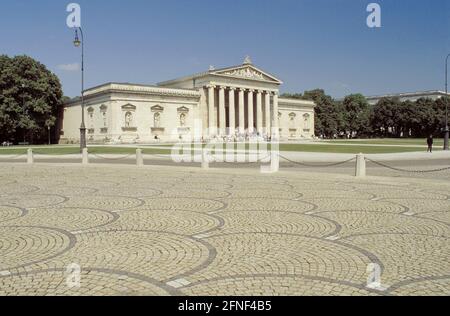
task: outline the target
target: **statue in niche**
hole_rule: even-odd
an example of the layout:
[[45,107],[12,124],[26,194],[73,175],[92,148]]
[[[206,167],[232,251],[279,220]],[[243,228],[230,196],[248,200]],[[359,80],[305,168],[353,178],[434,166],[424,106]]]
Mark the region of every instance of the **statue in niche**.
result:
[[310,126],[309,122],[310,116],[309,114],[304,114],[303,119],[304,117],[304,123],[305,129],[309,129],[309,124]]
[[132,126],[132,122],[133,118],[132,117],[132,113],[130,112],[126,112],[125,117],[125,127],[130,127]]
[[159,128],[160,126],[160,121],[161,117],[160,113],[155,113],[154,116],[154,126],[155,128]]
[[292,112],[289,116],[290,120],[289,124],[291,128],[292,127],[295,127],[295,119],[296,115],[293,113]]
[[183,113],[180,115],[180,126],[183,127],[186,125],[186,115],[187,114]]
[[93,112],[90,112],[89,115],[90,128],[93,128],[94,127]]

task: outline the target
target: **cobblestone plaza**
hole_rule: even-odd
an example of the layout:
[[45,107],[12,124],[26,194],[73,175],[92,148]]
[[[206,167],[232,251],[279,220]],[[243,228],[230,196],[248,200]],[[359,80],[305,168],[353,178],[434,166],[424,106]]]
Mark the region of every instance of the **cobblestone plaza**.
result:
[[[450,182],[433,179],[370,177],[359,179],[350,176],[281,171],[275,174],[260,174],[257,170],[235,169],[212,169],[208,171],[185,167],[142,167],[111,165],[82,166],[54,164],[50,165],[0,164],[0,295],[450,295]],[[372,265],[380,268],[380,287],[367,287]],[[79,286],[69,286],[70,265],[80,266]]]

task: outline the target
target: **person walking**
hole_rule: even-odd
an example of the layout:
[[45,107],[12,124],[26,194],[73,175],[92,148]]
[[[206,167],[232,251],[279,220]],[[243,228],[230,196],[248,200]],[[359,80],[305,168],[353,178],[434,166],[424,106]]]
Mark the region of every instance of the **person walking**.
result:
[[433,139],[433,135],[430,135],[427,139],[428,150],[426,151],[432,153],[433,147],[433,143],[434,143]]

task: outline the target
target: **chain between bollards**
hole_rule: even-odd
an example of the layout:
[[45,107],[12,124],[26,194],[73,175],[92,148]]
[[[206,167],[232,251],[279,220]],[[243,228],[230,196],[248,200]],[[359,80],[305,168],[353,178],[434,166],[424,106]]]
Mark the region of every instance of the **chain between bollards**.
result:
[[[364,154],[361,153],[356,156],[356,160],[355,177],[366,177],[366,160]],[[263,173],[271,173],[279,171],[279,157],[286,159],[275,152],[271,154],[271,163],[269,167],[265,166],[262,170]],[[201,165],[202,169],[208,170],[210,162],[209,160],[210,156],[209,149],[203,148],[202,153],[202,158]],[[142,151],[139,147],[136,151],[136,166],[144,166],[144,161]],[[82,165],[89,165],[89,155],[88,148],[83,148],[82,153]],[[33,164],[34,160],[33,151],[31,147],[27,151],[27,164]]]

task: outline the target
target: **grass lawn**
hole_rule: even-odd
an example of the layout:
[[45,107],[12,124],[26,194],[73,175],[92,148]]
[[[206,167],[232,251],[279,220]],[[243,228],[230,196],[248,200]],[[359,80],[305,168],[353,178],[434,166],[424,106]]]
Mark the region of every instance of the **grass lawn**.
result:
[[[47,147],[32,146],[34,154],[57,155],[79,154],[80,152],[78,146],[68,147],[57,146]],[[89,152],[95,154],[134,154],[136,151],[136,149],[131,147],[97,147],[93,146],[88,148]],[[28,147],[14,147],[10,148],[0,148],[0,155],[15,155],[26,154]],[[147,148],[143,149],[143,154],[170,154],[170,149]]]
[[280,151],[288,151],[309,152],[332,153],[341,153],[356,154],[360,153],[369,154],[399,153],[406,152],[414,152],[421,151],[420,148],[414,147],[406,147],[384,146],[375,146],[339,145],[325,145],[303,144],[280,144]]
[[[406,143],[395,143],[396,140],[390,143],[376,142],[379,140],[371,140],[369,141],[349,141],[351,142],[337,141],[340,145],[334,144],[331,142],[324,144],[280,144],[280,151],[310,152],[327,153],[342,153],[355,154],[359,153],[372,154],[411,152],[425,151],[425,148],[409,147],[407,145],[417,146],[414,142]],[[56,145],[51,147],[45,146],[32,146],[34,154],[57,155],[79,154],[79,146],[60,146]],[[89,146],[89,152],[93,154],[135,154],[136,148],[132,147],[107,146]],[[28,146],[16,146],[14,147],[0,147],[0,155],[17,155],[26,154]],[[143,147],[143,154],[170,154],[172,145],[165,144],[163,145],[153,145],[167,148],[152,148],[151,146]],[[378,146],[378,145],[402,145],[404,146]],[[440,146],[437,143],[436,150],[441,150]],[[250,145],[246,144],[245,148],[249,149]],[[364,143],[367,146],[357,146]],[[391,140],[381,140],[380,141],[388,142]],[[367,144],[373,144],[368,147]],[[226,149],[225,145],[222,149]],[[271,149],[269,144],[268,149]]]
[[[365,146],[351,145],[315,144],[280,144],[279,148],[281,152],[282,151],[304,152],[308,152],[329,153],[339,153],[356,154],[360,153],[371,154],[397,153],[408,152],[417,152],[422,150],[418,147],[394,146]],[[248,150],[250,146],[246,143],[245,149]],[[266,149],[270,149],[271,145],[268,145]],[[226,149],[226,145],[221,148]],[[214,148],[220,148],[219,146]],[[436,150],[440,150],[437,147]],[[427,149],[423,149],[424,152]],[[241,149],[242,147],[238,148]]]
[[[362,144],[383,145],[415,145],[413,146],[419,145],[426,146],[426,139],[411,138],[411,139],[402,138],[398,139],[391,138],[387,139],[369,139],[363,140],[365,139],[349,140],[327,140],[323,142],[329,143],[350,144]],[[443,139],[439,138],[440,139],[434,139],[434,146],[443,146]]]

